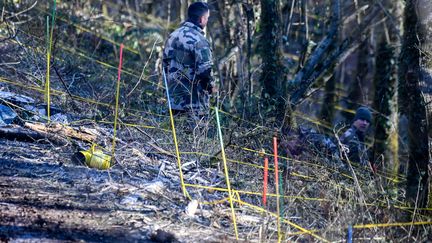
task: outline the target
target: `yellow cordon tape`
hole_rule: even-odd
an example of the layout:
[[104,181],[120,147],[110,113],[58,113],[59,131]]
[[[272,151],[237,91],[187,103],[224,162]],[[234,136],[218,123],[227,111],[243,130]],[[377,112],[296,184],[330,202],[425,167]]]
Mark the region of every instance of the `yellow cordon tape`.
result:
[[[64,18],[60,17],[57,16],[58,19],[68,24],[73,26],[78,29],[84,32],[86,32],[93,35],[110,43],[117,46],[120,46],[121,44],[107,37],[100,34],[95,33],[95,32],[88,29],[71,21]],[[132,53],[139,55],[139,51],[135,50],[132,48],[125,46],[124,49],[129,51]],[[49,15],[51,14],[43,9],[37,7],[36,9]]]
[[232,217],[236,239],[238,240],[238,233],[237,228],[236,217],[233,204],[232,191],[231,193],[230,181],[229,176],[227,163],[224,148],[223,139],[221,131],[220,123],[219,118],[218,108],[215,109],[218,132],[220,142],[222,157],[224,165],[224,168],[226,181],[228,192],[230,205],[231,209]]
[[[100,64],[110,68],[115,68],[115,67],[109,64],[95,59],[87,56],[84,54],[80,53],[75,50],[71,50],[67,48],[60,46],[60,48],[64,49],[71,52],[79,55],[86,58],[94,61]],[[265,127],[258,125],[240,118],[228,113],[229,112],[220,111],[223,113],[231,116],[254,125],[258,128],[265,128]],[[400,182],[396,179],[395,179],[385,176],[381,174],[377,174],[391,181],[396,182]],[[138,77],[138,75],[133,73],[130,71],[122,71],[125,73],[131,75],[135,77]],[[309,118],[308,118],[311,122],[318,123],[320,121]],[[245,148],[241,148],[247,151],[256,152],[250,149]],[[158,85],[156,83],[146,80],[144,80],[154,85]],[[307,162],[297,160],[296,162],[302,162],[307,163]],[[342,175],[347,176],[346,174],[342,174]],[[109,106],[109,103],[105,105]],[[159,115],[157,114],[151,114],[154,115]],[[350,176],[347,177],[352,179]],[[296,115],[300,116],[299,114]],[[214,109],[213,106],[212,109]],[[137,111],[140,112],[142,111]],[[280,157],[283,158],[285,157]]]
[[[27,86],[5,79],[0,77],[0,82],[10,83],[11,84],[22,87],[27,88],[38,91],[44,94],[44,90],[37,87]],[[109,107],[112,105],[105,103],[99,102],[92,100],[73,95],[72,97],[78,100],[103,106]],[[123,123],[123,125],[133,127],[141,127],[145,128],[163,130],[161,131],[169,132],[169,130],[155,127],[153,126],[148,126],[144,125],[134,124]],[[263,168],[262,166],[240,161],[230,159],[226,159],[231,162],[247,165],[257,168]],[[295,162],[302,163],[319,167],[325,168],[324,166],[306,161],[297,160],[293,159],[289,159]],[[234,145],[231,146],[236,147],[246,151],[261,154],[262,152],[248,148],[243,147]],[[298,174],[294,172],[291,174],[298,177],[302,177],[308,179],[314,179],[314,178]],[[179,152],[182,154],[186,154],[191,153],[200,154],[206,156],[212,156],[204,153],[194,152]],[[53,94],[60,95],[65,95],[66,93],[57,90],[53,90]],[[347,178],[352,179],[351,176],[344,173],[340,174]],[[113,122],[99,121],[95,122],[102,123],[111,123]],[[269,156],[273,156],[272,154],[262,153]],[[282,156],[278,156],[287,160],[288,158]],[[337,171],[327,167],[329,170],[337,172]],[[396,182],[399,180],[390,179]],[[141,111],[133,110],[139,112],[144,112],[146,111]],[[273,168],[269,168],[269,170],[274,170]]]
[[[84,53],[78,48],[72,48],[74,49],[64,46],[66,45],[58,45],[59,48],[64,50],[70,53],[94,62],[100,65],[108,68],[113,70],[117,70],[117,68],[113,65],[89,56]],[[138,78],[140,78],[141,75],[138,74],[133,72],[133,70],[128,69],[124,68],[123,73]],[[158,86],[158,84],[147,79],[141,79],[148,83],[153,85]],[[30,37],[32,37],[35,39],[40,39],[39,37],[29,34],[21,30],[21,32],[25,34]],[[41,52],[36,49],[32,47],[24,45],[25,44],[19,43],[17,44],[19,44],[28,48],[32,49],[36,52]],[[14,40],[12,39],[8,40],[16,43],[18,43]]]
[[[219,200],[212,202],[201,202],[204,204],[215,204],[227,201],[227,199],[230,200],[231,205],[231,209],[233,210],[232,201],[234,200],[242,204],[247,206],[259,208],[259,207],[243,202],[240,197],[239,193],[245,193],[261,195],[261,193],[257,193],[244,191],[231,190],[229,184],[229,178],[227,172],[227,161],[224,151],[223,153],[223,157],[228,187],[228,189],[222,188],[210,188],[214,190],[228,191],[230,197]],[[54,20],[55,14],[52,14],[53,20],[49,37],[49,47],[47,53],[47,72],[45,90],[37,88],[26,87],[28,88],[40,91],[45,93],[46,95],[48,118],[50,117],[50,113],[49,109],[50,103],[50,97],[51,93],[50,88],[50,77],[49,70],[51,55],[52,38],[53,34]],[[386,227],[404,226],[419,225],[428,225],[432,224],[432,222],[407,222],[405,223],[396,223],[376,224],[354,225],[353,227],[358,229],[363,228]],[[180,151],[178,151],[178,145],[176,139],[174,138],[177,150],[176,152],[178,160],[180,167],[180,173],[182,174],[181,169],[180,156],[179,158]],[[310,200],[328,200],[324,199],[314,199],[312,198],[308,199],[300,197],[295,197],[285,196],[283,197],[290,198],[294,198]],[[303,233],[309,234],[313,232],[312,231],[304,229],[299,226]],[[109,67],[113,67],[112,65],[96,60],[99,63],[105,66]],[[116,116],[118,111],[118,92],[117,90],[116,103]],[[241,164],[250,165],[257,167],[260,167],[252,164],[239,161],[234,161]],[[95,104],[110,106],[109,104],[105,104],[98,102],[94,102]],[[183,181],[182,175],[181,176],[182,184],[182,188],[185,188],[185,185]],[[53,93],[57,93],[64,94],[63,92],[53,90]],[[116,130],[116,124],[117,116],[114,123],[114,130]],[[126,124],[132,126],[139,126],[141,125],[135,124]],[[173,117],[170,113],[170,117],[173,126]],[[233,193],[237,196],[237,200],[232,197]],[[268,194],[270,196],[279,197],[275,194]],[[125,71],[125,73],[132,75],[136,75],[131,72],[129,73]],[[77,99],[88,100],[77,96]],[[49,23],[47,20],[47,29],[49,29]],[[154,128],[156,127],[143,126],[147,128]],[[421,209],[424,210],[432,210],[431,208]],[[91,58],[83,54],[81,55],[89,58]],[[219,127],[219,134],[221,134],[220,131],[220,124]],[[175,137],[175,127],[173,127]],[[189,184],[188,184],[188,186],[194,186]],[[406,207],[399,207],[402,208],[408,208]],[[261,125],[256,127],[262,127]],[[253,151],[259,153],[259,151]],[[235,213],[234,215],[234,221],[235,219]],[[18,85],[20,84],[12,83]],[[27,86],[22,85],[23,87]],[[220,141],[223,143],[223,140]],[[286,221],[285,219],[282,220]],[[236,236],[237,238],[237,231]],[[114,150],[114,144],[113,147]],[[236,223],[235,226],[236,229]]]
[[188,194],[185,185],[183,177],[183,175],[181,163],[179,151],[179,148],[177,140],[176,131],[174,121],[174,119],[171,107],[170,98],[167,81],[166,75],[164,70],[162,70],[164,82],[165,83],[168,107],[169,108],[170,120],[172,129],[172,133],[174,141],[176,154],[179,171],[179,174],[183,195],[188,198]]
[[199,202],[200,204],[207,205],[212,205],[221,204],[227,201],[229,201],[229,197],[224,198],[219,200],[211,201],[205,201]]
[[[22,87],[27,88],[38,91],[42,93],[45,91],[35,86],[26,86],[0,77],[0,82],[3,82]],[[149,126],[137,124],[121,123],[124,125],[130,127],[139,127],[151,129],[156,129],[161,130],[165,132],[170,132],[169,130],[155,127],[153,126]],[[95,104],[103,106],[110,107],[110,104],[98,102],[90,99],[86,99],[78,96],[72,96],[76,99],[81,101]],[[263,166],[257,165],[250,163],[229,159],[226,160],[235,163],[237,163],[261,169],[263,168]],[[195,152],[180,152],[180,154],[195,154],[212,157],[210,155],[205,153]],[[300,177],[307,179],[316,179],[311,177],[292,172],[291,174],[295,176]],[[315,164],[305,161],[295,160],[291,159],[294,161],[322,167],[323,166]],[[239,146],[235,146],[244,149],[251,152],[258,153],[262,152],[242,147]],[[60,91],[54,90],[53,89],[53,93],[57,95],[62,95],[67,94]],[[107,121],[95,121],[93,122],[102,123],[113,124],[113,122]],[[348,175],[342,174],[349,178],[353,178]],[[270,154],[264,153],[265,155],[274,156]],[[273,171],[273,168],[269,168],[269,170]],[[283,158],[285,157],[279,156]]]
[[50,40],[51,40],[49,32],[50,32],[49,23],[49,16],[47,16],[46,21],[47,41],[46,66],[46,71],[45,88],[45,92],[44,96],[45,96],[46,109],[48,122],[50,122],[50,72],[51,46]]
[[51,115],[50,106],[50,65],[52,49],[53,34],[56,12],[56,0],[53,0],[53,8],[51,17],[51,27],[50,29],[49,20],[49,16],[47,16],[47,64],[45,88],[45,93],[46,111],[48,122],[50,122],[50,113]]
[[[407,222],[405,223],[384,223],[376,224],[354,225],[353,228],[359,229],[379,227],[392,227],[417,225],[431,225],[432,222]],[[269,212],[263,208],[253,205],[247,203],[237,199],[232,199],[239,203],[250,207],[254,209],[258,212],[266,212],[275,217],[277,214]],[[185,186],[218,191],[229,191],[225,188],[221,188],[206,186],[190,184],[186,184]],[[287,233],[284,235],[295,235],[308,234],[320,231],[316,230],[308,230],[304,229],[297,225],[298,227],[293,226],[296,228],[302,230],[299,232]],[[327,199],[313,198],[308,198],[296,196],[283,196],[284,198],[295,199],[311,200],[320,201],[331,201]],[[232,192],[236,194],[238,198],[240,198],[239,194],[250,194],[260,196],[262,195],[262,193],[237,190],[232,190]],[[214,202],[223,202],[227,200],[227,198],[225,198]],[[277,195],[269,193],[268,196],[273,197],[277,197]],[[281,218],[282,221],[288,223],[289,221],[283,218]],[[425,208],[424,210],[432,210],[432,208]]]
[[[13,81],[8,80],[4,78],[0,77],[0,82],[11,84],[20,87],[28,89],[37,91],[43,94],[45,93],[45,90],[35,86],[24,85]],[[73,98],[82,102],[98,105],[108,107],[112,107],[112,105],[85,98],[78,96],[72,95],[72,99]],[[139,124],[122,123],[122,126],[123,125],[131,127],[139,127],[151,129],[155,129],[160,130],[166,132],[171,132],[171,130],[169,130],[152,126],[150,126]],[[53,95],[67,95],[67,93],[53,89],[51,90]],[[99,121],[91,120],[98,123],[102,123],[113,124],[113,122],[111,121]],[[146,112],[144,111],[136,111],[139,112]]]
[[332,126],[331,126],[320,121],[316,119],[311,118],[307,116],[304,114],[298,112],[293,112],[295,113],[293,114],[301,119],[308,121],[316,125],[326,128],[330,130],[332,129]]
[[[331,200],[323,198],[313,198],[298,196],[284,196],[271,193],[270,193],[265,194],[269,197],[277,197],[289,199],[298,199],[312,201],[331,201]],[[234,190],[238,193],[242,194],[246,194],[253,195],[262,196],[262,193],[260,192],[253,192],[241,190]]]
[[[290,221],[283,218],[281,220],[286,223],[295,228],[301,231],[305,234],[308,234],[319,240],[323,242],[329,242],[329,241],[311,231],[312,230],[308,230],[296,224],[295,224]],[[263,212],[267,213],[275,217],[278,217],[278,215],[262,208],[245,202],[241,200],[235,200],[239,203],[252,208],[256,210],[256,211]]]
[[[227,161],[232,163],[236,163],[253,167],[258,169],[262,169],[264,168],[263,166],[250,163],[242,161],[230,159],[227,158]],[[314,180],[317,179],[309,176],[299,174],[295,172],[291,172],[291,175],[302,178]],[[194,154],[203,156],[212,157],[212,155],[200,152],[180,152],[180,154]],[[274,168],[268,168],[269,171],[274,171]]]
[[432,221],[425,221],[423,222],[408,222],[384,223],[372,224],[368,224],[354,225],[353,228],[360,229],[372,228],[379,227],[379,228],[384,227],[396,227],[409,226],[416,225],[414,226],[425,225],[432,225]]
[[[195,184],[190,184],[184,183],[188,187],[192,187],[196,188],[203,189],[218,191],[226,192],[229,189],[223,188],[215,187],[199,185]],[[280,196],[278,197],[289,199],[297,199],[313,201],[330,201],[329,199],[319,198],[313,198],[298,196]],[[254,192],[242,190],[238,190],[232,189],[231,191],[235,193],[262,196],[262,192]],[[270,197],[277,197],[277,194],[269,193],[265,194]],[[341,201],[339,202],[343,202],[345,201]]]
[[[28,87],[24,85],[7,80],[0,77],[0,82],[8,83],[11,84],[19,86],[24,88],[28,88],[34,90],[44,93],[44,90],[36,87]],[[166,132],[170,132],[169,130],[157,128],[157,127],[134,124],[122,123],[122,125],[132,127],[139,127],[162,130]],[[208,205],[219,204],[224,202],[228,200],[228,198],[225,198],[220,200],[209,202],[200,202],[201,204]],[[88,120],[90,121],[98,123],[115,124],[115,122],[109,121],[104,121]],[[23,110],[25,109],[21,107],[13,104],[6,101],[3,101],[10,105],[18,108]],[[187,196],[191,201],[192,199],[187,192]],[[189,186],[193,186],[195,185],[187,184],[185,185]],[[79,121],[74,121],[77,122],[84,121],[86,120],[81,120]],[[57,91],[58,93],[62,93],[63,92]],[[109,106],[111,105],[107,104],[105,105]],[[117,124],[113,126],[117,127]],[[196,153],[194,152],[188,152],[191,153]],[[115,140],[115,135],[114,137],[114,142]],[[226,191],[226,188],[225,190],[222,191]],[[119,92],[116,93],[119,94]],[[104,105],[104,103],[101,104]]]
[[120,45],[119,64],[118,69],[118,73],[116,89],[115,102],[115,109],[114,128],[113,132],[112,151],[112,157],[114,160],[115,152],[116,139],[117,129],[117,122],[118,118],[119,102],[120,91],[121,73],[123,57],[123,45]]
[[[60,48],[64,49],[71,52],[71,53],[75,53],[86,58],[94,61],[98,63],[107,67],[115,69],[115,67],[114,66],[109,64],[102,61],[97,60],[86,55],[64,47],[60,46]],[[256,124],[233,115],[227,112],[221,111],[220,112],[241,120],[254,125],[257,127],[255,128],[261,128],[265,129],[265,127]],[[298,113],[294,115],[296,115],[312,122],[319,125],[326,126],[326,125],[322,123],[318,120],[316,119],[308,118]],[[394,182],[400,182],[396,179],[395,179],[385,176],[381,174],[377,174],[383,177]],[[124,70],[124,73],[137,77],[140,76],[137,74],[131,73],[133,72]],[[156,83],[146,80],[144,80],[154,85],[158,85]],[[112,44],[121,45],[115,42],[110,41],[108,41],[114,43]],[[87,32],[92,33],[94,33],[88,30],[86,30]],[[33,36],[34,38],[38,38],[39,37]],[[30,35],[26,33],[27,35],[31,36],[33,35]],[[355,111],[350,110],[354,113]],[[156,115],[158,114],[154,114],[152,115]],[[212,109],[214,109],[213,106]]]
[[[333,128],[329,126],[316,119],[310,118],[304,115],[297,112],[293,114],[303,119],[309,121],[313,123],[329,129]],[[257,128],[259,128],[268,129],[268,128],[261,126],[249,121],[243,119],[233,115],[227,112],[223,112],[223,113],[232,117],[236,119],[238,119],[253,125]],[[400,180],[391,178],[383,174],[386,171],[380,171],[383,173],[377,173],[377,175],[385,178],[391,181],[396,182],[400,182],[398,181]],[[240,147],[243,150],[256,153],[260,153],[261,152],[252,149]],[[308,162],[297,160],[292,159],[292,161],[309,164],[311,162]],[[352,179],[353,178],[348,175],[344,174],[341,175],[348,176],[348,178]],[[281,156],[278,157],[289,159]],[[398,175],[399,179],[400,178],[402,177]],[[269,155],[269,154],[264,153],[264,154]],[[325,166],[321,166],[324,167],[325,169]],[[355,113],[355,111],[352,112]]]
[[[289,160],[295,162],[313,166],[322,168],[326,168],[330,170],[331,171],[337,172],[344,176],[345,177],[350,179],[354,179],[352,177],[344,173],[340,173],[340,172],[328,167],[326,167],[322,165],[305,161],[298,160],[282,156],[277,156],[283,159]],[[242,150],[258,154],[261,154],[266,155],[270,157],[272,157],[275,155],[264,152],[263,152],[248,148],[235,145],[231,145],[231,146],[236,147]],[[270,171],[270,168],[269,169]]]
[[[281,195],[278,197],[283,198],[295,200],[296,199],[300,200],[317,201],[331,201],[330,199],[320,198],[314,198],[298,196],[283,196]],[[188,183],[184,184],[188,187],[192,187],[200,189],[204,189],[224,192],[229,191],[225,188],[214,187],[210,186],[206,186],[194,184],[186,184]],[[246,194],[251,195],[262,196],[262,192],[255,192],[242,190],[238,190],[232,189],[231,191],[237,194]],[[413,208],[400,206],[394,206],[394,207],[402,210],[413,209],[415,208]],[[368,203],[364,206],[368,206],[383,207],[383,205],[379,205]],[[417,210],[432,211],[432,208],[417,208]],[[277,197],[277,194],[269,193],[265,194],[269,197]],[[350,203],[347,201],[343,200],[339,200],[340,203]]]
[[[412,226],[431,225],[432,225],[432,221],[426,221],[422,222],[402,222],[388,223],[368,224],[364,224],[354,225],[353,228],[360,229],[376,228],[395,227]],[[305,232],[299,231],[301,232],[286,233],[286,235],[290,235],[289,236],[293,235],[297,235],[308,234]],[[315,233],[319,232],[319,230],[310,230],[310,232],[314,232]]]

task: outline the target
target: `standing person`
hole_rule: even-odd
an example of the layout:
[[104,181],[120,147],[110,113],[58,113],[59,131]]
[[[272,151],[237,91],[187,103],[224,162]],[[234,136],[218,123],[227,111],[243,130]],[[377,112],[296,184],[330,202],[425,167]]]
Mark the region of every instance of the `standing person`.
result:
[[361,107],[357,109],[357,110],[351,126],[340,138],[341,143],[346,146],[348,159],[351,161],[359,163],[363,166],[369,166],[369,160],[367,152],[367,148],[365,144],[365,138],[368,130],[372,122],[372,115],[370,110],[366,107]]
[[188,8],[188,19],[177,29],[171,33],[165,44],[163,55],[163,70],[167,75],[168,89],[170,97],[171,108],[175,114],[182,113],[187,113],[195,119],[199,119],[207,115],[209,107],[209,95],[211,95],[213,87],[213,81],[211,68],[213,64],[211,47],[205,36],[204,29],[206,27],[210,13],[208,4],[204,2],[194,2]]

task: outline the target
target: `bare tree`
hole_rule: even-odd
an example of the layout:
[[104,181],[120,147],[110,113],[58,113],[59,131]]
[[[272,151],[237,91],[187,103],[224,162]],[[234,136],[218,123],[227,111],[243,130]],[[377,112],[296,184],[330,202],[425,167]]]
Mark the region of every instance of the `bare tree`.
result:
[[267,104],[266,107],[272,107],[271,110],[276,111],[283,112],[284,102],[283,98],[285,94],[284,87],[282,83],[284,76],[284,68],[281,61],[282,56],[281,49],[281,17],[279,0],[261,0],[261,34],[258,45],[259,51],[262,59],[263,71],[260,78],[260,82],[263,86],[262,95]]
[[387,15],[386,21],[377,27],[375,32],[378,40],[376,47],[374,83],[374,93],[373,108],[377,111],[374,120],[374,143],[372,151],[372,162],[379,165],[383,164],[383,167],[388,169],[396,175],[399,168],[398,150],[399,144],[398,140],[397,107],[397,72],[395,62],[398,55],[396,45],[400,42],[399,35],[399,24],[394,17],[399,9],[396,1],[384,1],[382,6],[387,11],[382,13],[385,17]]
[[[430,151],[432,146],[431,142],[432,138],[432,2],[427,0],[419,0],[417,5],[417,9],[419,20],[419,29],[421,32],[423,37],[421,45],[421,51],[422,55],[420,69],[421,67],[421,81],[420,86],[425,101],[427,116],[429,139],[429,160],[432,156]],[[431,177],[432,173],[432,160],[429,163],[429,198],[428,207],[432,207],[432,181]]]
[[426,107],[425,100],[421,92],[420,86],[421,82],[420,78],[421,74],[420,62],[423,54],[420,52],[419,48],[424,40],[423,34],[419,31],[418,27],[419,21],[416,9],[419,0],[407,0],[404,12],[404,31],[399,66],[399,78],[400,82],[399,87],[401,111],[408,116],[409,152],[409,159],[407,181],[407,201],[421,207],[426,207],[428,198],[428,181],[429,177],[428,170],[428,166],[430,161]]

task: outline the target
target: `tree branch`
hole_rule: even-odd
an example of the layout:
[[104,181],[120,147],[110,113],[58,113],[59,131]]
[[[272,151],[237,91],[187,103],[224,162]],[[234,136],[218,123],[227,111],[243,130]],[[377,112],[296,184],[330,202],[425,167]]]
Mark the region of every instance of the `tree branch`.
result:
[[[326,49],[331,54],[324,56],[325,53],[317,52],[312,55],[313,62],[318,63],[313,66],[306,66],[300,71],[304,74],[298,74],[292,83],[297,89],[290,95],[290,105],[294,108],[296,104],[300,103],[303,98],[304,98],[307,91],[312,84],[317,81],[320,76],[325,72],[331,71],[347,57],[346,53],[353,50],[352,46],[363,38],[357,38],[360,36],[368,29],[373,21],[380,11],[378,7],[375,7],[356,29],[352,31],[349,37],[343,40],[341,44],[332,50]],[[322,42],[328,41],[331,42],[328,35]],[[330,43],[327,44],[331,47]],[[317,57],[319,54],[319,60]],[[301,79],[298,82],[297,79]]]

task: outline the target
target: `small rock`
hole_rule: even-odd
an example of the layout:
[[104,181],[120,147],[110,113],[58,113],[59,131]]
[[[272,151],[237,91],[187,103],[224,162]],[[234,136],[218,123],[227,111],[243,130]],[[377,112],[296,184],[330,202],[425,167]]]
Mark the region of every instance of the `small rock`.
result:
[[0,126],[4,126],[12,123],[17,116],[17,115],[10,107],[3,105],[0,104]]
[[198,205],[198,201],[196,200],[191,200],[193,201],[189,202],[188,206],[186,208],[186,212],[187,216],[192,217],[194,216],[197,210]]
[[134,205],[136,204],[139,198],[139,195],[135,194],[131,194],[133,195],[129,195],[123,198],[120,202],[120,204],[125,205],[130,205],[128,206]]
[[9,102],[16,104],[34,104],[35,100],[29,97],[11,92],[4,91],[0,91],[0,98]]
[[68,120],[67,116],[61,113],[57,113],[55,114],[50,117],[51,121],[59,122],[60,123],[64,124],[68,124]]
[[157,182],[148,183],[144,185],[145,192],[146,191],[155,194],[162,194],[165,188],[165,185],[160,181],[155,181]]

